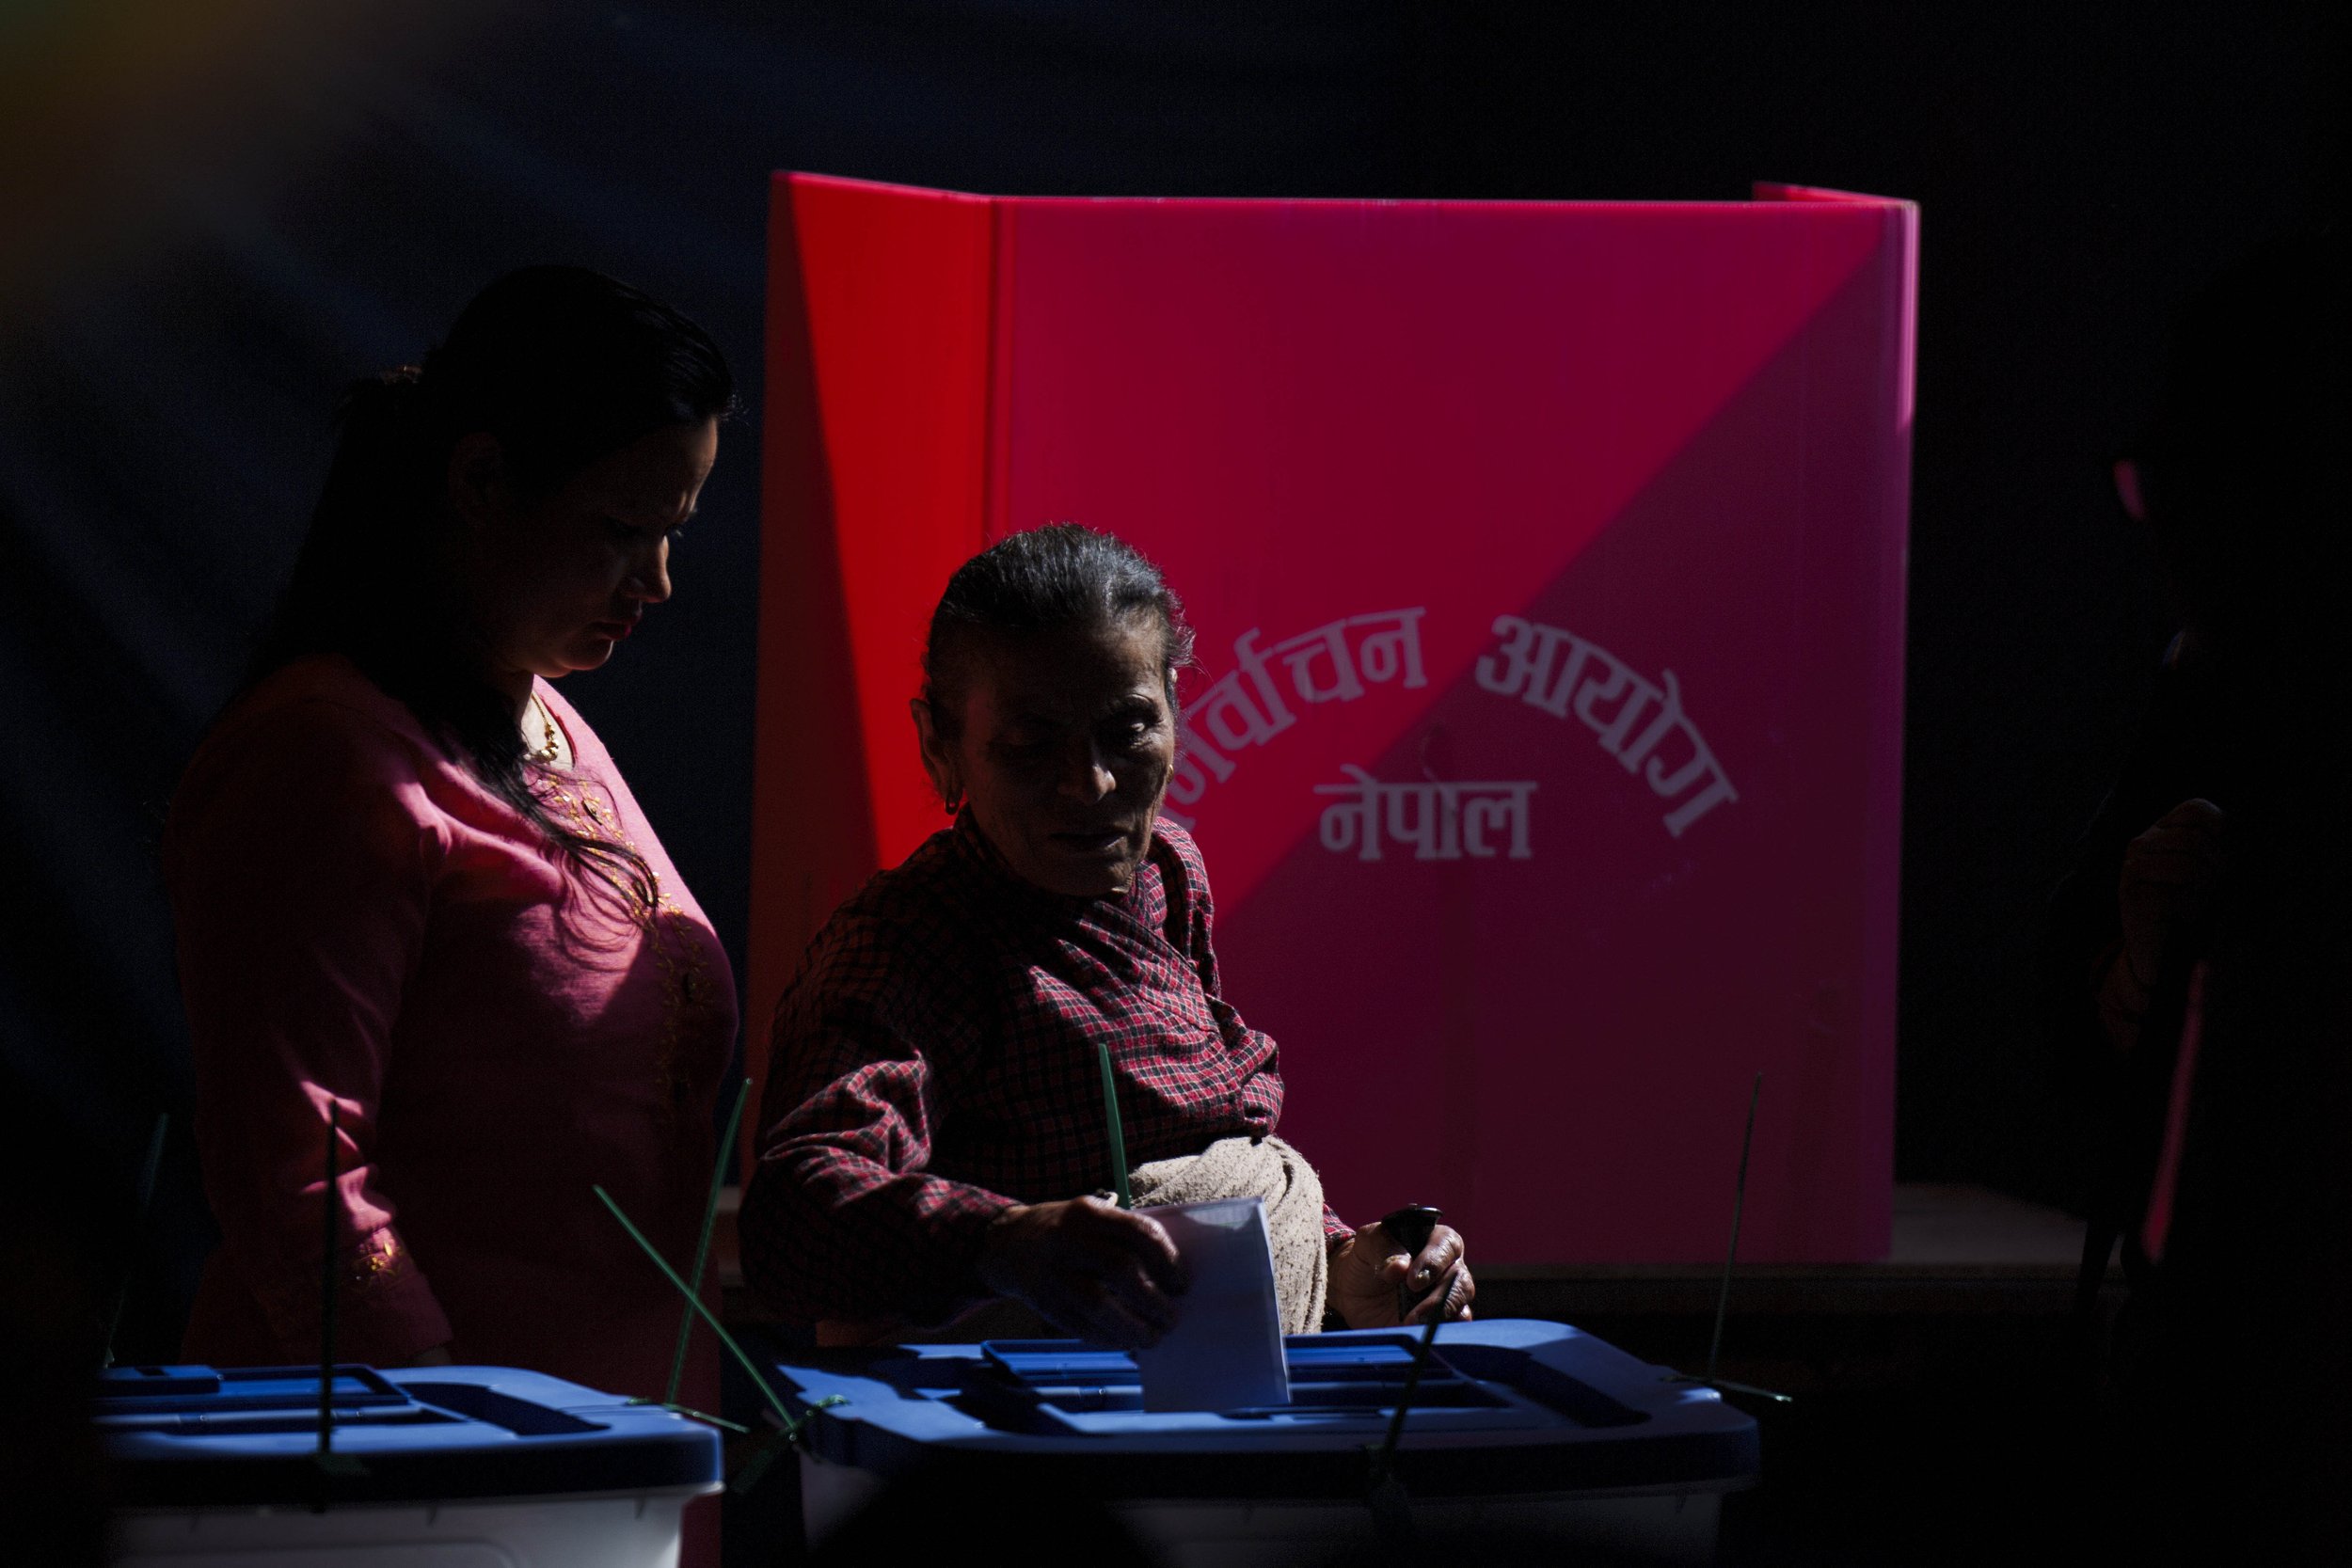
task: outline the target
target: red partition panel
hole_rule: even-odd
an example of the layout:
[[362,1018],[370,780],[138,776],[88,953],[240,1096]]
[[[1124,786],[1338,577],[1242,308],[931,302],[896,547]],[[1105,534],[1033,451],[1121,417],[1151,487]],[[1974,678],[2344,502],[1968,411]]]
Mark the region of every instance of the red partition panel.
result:
[[1184,684],[1188,752],[1168,802],[1209,856],[1230,997],[1283,1045],[1287,1133],[1315,1159],[1342,1212],[1363,1216],[1412,1198],[1445,1205],[1490,1262],[1704,1260],[1720,1254],[1747,1088],[1765,1071],[1745,1246],[1757,1260],[1859,1259],[1883,1251],[1889,1206],[1903,581],[1915,210],[1904,203],[1765,186],[1755,202],[1693,205],[996,199],[780,175],[771,268],[771,338],[753,1004],[761,1018],[829,902],[936,827],[903,714],[922,619],[955,563],[987,539],[1062,518],[1116,531],[1157,559],[1192,610],[1203,667]]

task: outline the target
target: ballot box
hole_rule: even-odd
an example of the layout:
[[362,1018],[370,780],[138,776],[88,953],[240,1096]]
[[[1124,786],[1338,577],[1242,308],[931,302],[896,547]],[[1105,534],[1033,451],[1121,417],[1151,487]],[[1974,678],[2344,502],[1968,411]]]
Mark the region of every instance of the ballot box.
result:
[[[1040,1497],[1102,1501],[1169,1564],[1281,1563],[1395,1537],[1397,1501],[1374,1504],[1375,1462],[1416,1357],[1418,1332],[1351,1331],[1289,1339],[1290,1403],[1218,1413],[1148,1414],[1134,1359],[1066,1340],[1001,1341],[803,1354],[776,1367],[787,1399],[810,1414],[803,1431],[803,1497],[810,1541],[819,1544],[901,1478],[919,1477],[900,1503],[919,1507],[926,1483],[945,1493],[1005,1485]],[[1391,1468],[1411,1532],[1433,1549],[1451,1537],[1576,1544],[1642,1560],[1711,1561],[1722,1497],[1755,1483],[1759,1466],[1756,1423],[1715,1394],[1562,1323],[1497,1320],[1443,1326],[1413,1395]]]
[[119,1568],[216,1568],[261,1560],[285,1568],[378,1563],[404,1568],[670,1568],[678,1561],[683,1511],[689,1500],[721,1488],[718,1433],[683,1417],[529,1371],[489,1367],[336,1368],[331,1451],[323,1460],[318,1448],[320,1375],[316,1368],[235,1369],[181,1366],[115,1368],[102,1377],[96,1417],[112,1478],[111,1560]]
[[1226,997],[1280,1045],[1283,1133],[1314,1161],[1342,1216],[1438,1204],[1486,1265],[1699,1263],[1722,1256],[1749,1091],[1762,1072],[1742,1252],[1758,1262],[1861,1261],[1883,1257],[1890,1224],[1900,745],[1916,210],[1901,201],[1766,185],[1751,200],[1692,203],[999,198],[782,174],[771,188],[750,1017],[764,1019],[829,911],[941,827],[908,718],[929,610],[961,560],[1019,530],[1067,520],[1119,533],[1163,566],[1199,635],[1180,692],[1184,748],[1166,805],[1205,852]]

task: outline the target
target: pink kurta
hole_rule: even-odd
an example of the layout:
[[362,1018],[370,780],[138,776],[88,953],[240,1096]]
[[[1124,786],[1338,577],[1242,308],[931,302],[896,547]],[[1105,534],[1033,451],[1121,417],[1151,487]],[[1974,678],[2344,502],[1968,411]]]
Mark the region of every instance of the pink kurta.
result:
[[[344,1218],[339,1355],[393,1365],[444,1343],[458,1361],[531,1367],[613,1392],[661,1395],[683,1304],[591,1192],[602,1183],[682,1274],[691,1262],[715,1153],[710,1116],[738,1025],[732,976],[723,949],[593,731],[543,682],[537,692],[568,734],[576,766],[541,787],[556,815],[634,846],[659,878],[659,910],[644,920],[595,876],[568,868],[528,822],[432,742],[411,714],[337,657],[292,664],[239,703],[205,741],[175,797],[165,848],[198,1084],[197,1138],[224,1244],[204,1272],[186,1354],[220,1365],[299,1361],[317,1354],[326,1105],[340,1102]],[[702,1331],[687,1402],[713,1409],[717,1357]]]

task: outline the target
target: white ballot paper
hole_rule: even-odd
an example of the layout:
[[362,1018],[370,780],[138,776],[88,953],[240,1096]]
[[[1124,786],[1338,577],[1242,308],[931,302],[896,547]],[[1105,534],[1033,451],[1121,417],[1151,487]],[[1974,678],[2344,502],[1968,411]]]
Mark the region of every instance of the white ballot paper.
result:
[[1156,1346],[1134,1354],[1141,1371],[1145,1412],[1213,1411],[1289,1403],[1290,1396],[1271,1252],[1263,1199],[1250,1197],[1139,1208],[1166,1228],[1189,1274],[1189,1290],[1175,1301],[1177,1323]]

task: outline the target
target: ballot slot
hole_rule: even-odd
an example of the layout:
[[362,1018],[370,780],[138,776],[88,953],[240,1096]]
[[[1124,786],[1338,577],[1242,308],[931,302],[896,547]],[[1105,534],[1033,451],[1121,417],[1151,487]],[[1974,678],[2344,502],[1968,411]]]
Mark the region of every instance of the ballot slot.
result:
[[1140,1369],[1125,1352],[1092,1349],[1075,1340],[984,1340],[980,1346],[982,1361],[1025,1385],[1036,1386],[1061,1382],[1089,1380],[1140,1385]]
[[[314,1433],[316,1427],[315,1406],[307,1412],[269,1411],[187,1414],[169,1418],[173,1425],[153,1424],[143,1429],[157,1436],[190,1439]],[[463,1418],[420,1405],[391,1410],[369,1410],[338,1415],[336,1424],[339,1433],[458,1426]]]
[[[1130,1356],[1068,1340],[984,1341],[956,1389],[933,1395],[1000,1432],[1035,1435],[1107,1433],[1145,1419],[1141,1373]],[[1637,1425],[1650,1418],[1584,1382],[1517,1350],[1468,1344],[1434,1353],[1413,1399],[1409,1422],[1417,1431],[1463,1425],[1487,1429],[1555,1426],[1564,1418],[1581,1427],[1606,1428]],[[1410,1371],[1415,1347],[1409,1335],[1293,1338],[1284,1346],[1292,1400],[1279,1406],[1247,1406],[1216,1412],[1215,1419],[1255,1426],[1376,1426],[1392,1413]]]
[[[178,1430],[193,1418],[217,1430],[223,1421],[261,1421],[287,1411],[317,1411],[320,1375],[315,1368],[181,1369],[142,1367],[111,1369],[99,1382],[93,1418],[102,1425]],[[417,1409],[416,1401],[370,1367],[342,1364],[335,1369],[329,1391],[339,1424],[357,1418],[381,1419],[388,1414]]]

